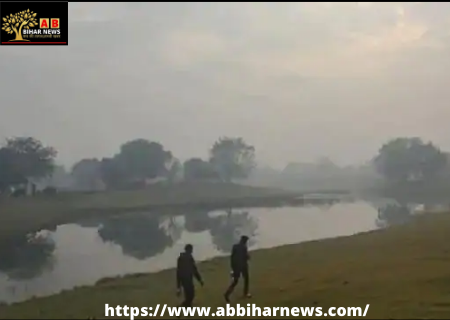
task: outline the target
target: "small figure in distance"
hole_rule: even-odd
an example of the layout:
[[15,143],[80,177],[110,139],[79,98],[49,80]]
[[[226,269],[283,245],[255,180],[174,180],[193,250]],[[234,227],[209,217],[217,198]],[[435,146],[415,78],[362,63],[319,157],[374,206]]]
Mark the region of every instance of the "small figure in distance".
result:
[[224,295],[226,302],[229,303],[230,301],[230,297],[240,278],[242,274],[244,281],[244,297],[249,298],[251,297],[249,290],[249,268],[248,261],[250,260],[250,256],[248,252],[247,243],[249,239],[247,236],[242,236],[239,243],[233,245],[232,251],[230,259],[231,265],[231,271],[232,281],[230,285]]
[[195,296],[195,292],[194,277],[203,287],[203,281],[201,276],[197,268],[195,260],[193,257],[193,247],[190,243],[185,246],[185,251],[181,253],[177,260],[176,280],[177,288],[177,296],[181,295],[182,290],[184,295],[184,300],[180,306],[183,307],[191,307],[193,303]]

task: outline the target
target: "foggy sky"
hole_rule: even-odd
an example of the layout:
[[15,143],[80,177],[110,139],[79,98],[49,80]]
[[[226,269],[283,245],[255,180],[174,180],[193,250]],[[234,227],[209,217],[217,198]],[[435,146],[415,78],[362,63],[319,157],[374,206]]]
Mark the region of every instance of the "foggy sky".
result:
[[209,146],[220,136],[241,136],[256,147],[258,161],[281,168],[289,161],[309,161],[328,155],[339,163],[361,162],[372,156],[385,140],[397,136],[418,136],[432,140],[445,149],[450,149],[450,3],[387,3],[69,3],[69,47],[0,47],[0,88],[1,92],[0,139],[12,136],[32,135],[57,148],[59,161],[69,166],[82,157],[100,157],[115,154],[121,143],[134,138],[144,138],[161,143],[183,160],[192,156],[206,157]]

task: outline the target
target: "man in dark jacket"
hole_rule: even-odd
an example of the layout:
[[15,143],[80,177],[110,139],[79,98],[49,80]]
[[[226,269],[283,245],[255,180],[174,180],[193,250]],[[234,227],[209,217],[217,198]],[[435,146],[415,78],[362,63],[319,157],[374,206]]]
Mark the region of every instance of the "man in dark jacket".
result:
[[177,261],[176,279],[177,287],[177,295],[181,294],[181,289],[184,294],[184,300],[180,307],[191,307],[195,296],[194,276],[203,287],[203,281],[199,273],[194,259],[192,254],[193,252],[193,247],[190,243],[185,246],[185,252],[181,253]]
[[249,238],[246,236],[242,236],[239,243],[238,243],[233,246],[230,260],[231,264],[231,271],[232,281],[225,294],[225,299],[228,303],[231,294],[238,283],[240,277],[242,276],[244,280],[244,296],[250,298],[251,296],[249,292],[249,271],[248,262],[250,258],[248,251],[247,244]]

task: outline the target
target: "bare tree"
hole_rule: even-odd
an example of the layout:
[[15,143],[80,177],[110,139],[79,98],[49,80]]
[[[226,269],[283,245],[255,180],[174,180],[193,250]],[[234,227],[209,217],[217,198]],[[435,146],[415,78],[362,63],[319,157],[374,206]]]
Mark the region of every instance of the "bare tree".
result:
[[35,18],[37,14],[27,9],[26,11],[22,11],[15,14],[10,14],[9,16],[3,17],[3,25],[2,30],[5,30],[9,34],[15,33],[16,38],[10,41],[30,41],[23,39],[22,34],[22,28],[27,29],[39,24]]

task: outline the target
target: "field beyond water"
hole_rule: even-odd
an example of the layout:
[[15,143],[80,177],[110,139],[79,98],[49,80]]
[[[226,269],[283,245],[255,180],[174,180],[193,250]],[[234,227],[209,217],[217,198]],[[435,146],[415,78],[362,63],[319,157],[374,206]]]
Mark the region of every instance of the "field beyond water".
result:
[[112,215],[127,212],[157,209],[159,211],[165,208],[172,209],[176,207],[198,207],[218,208],[267,205],[293,199],[296,195],[291,192],[277,189],[261,188],[228,183],[182,183],[174,185],[157,184],[142,190],[108,192],[86,193],[63,193],[52,196],[39,195],[34,197],[12,198],[0,198],[0,244],[9,237],[54,226],[60,224],[74,222],[84,218],[96,215]]
[[[330,307],[363,307],[370,304],[366,319],[449,319],[450,312],[450,214],[423,214],[407,225],[346,237],[316,241],[253,252],[251,263],[251,289],[254,296],[251,300],[240,300],[241,286],[237,288],[232,304],[253,302],[260,307],[322,307],[325,312]],[[175,274],[173,269],[153,274],[135,275],[118,278],[101,280],[95,286],[79,288],[49,297],[32,299],[26,302],[0,307],[0,318],[33,319],[85,319],[89,318],[106,319],[103,308],[107,302],[110,306],[123,305],[138,307],[150,307],[166,303],[170,306],[176,306],[180,300],[175,297]],[[222,295],[229,279],[228,261],[224,257],[198,264],[205,281],[205,287],[198,289],[197,306],[221,307],[225,306]]]

